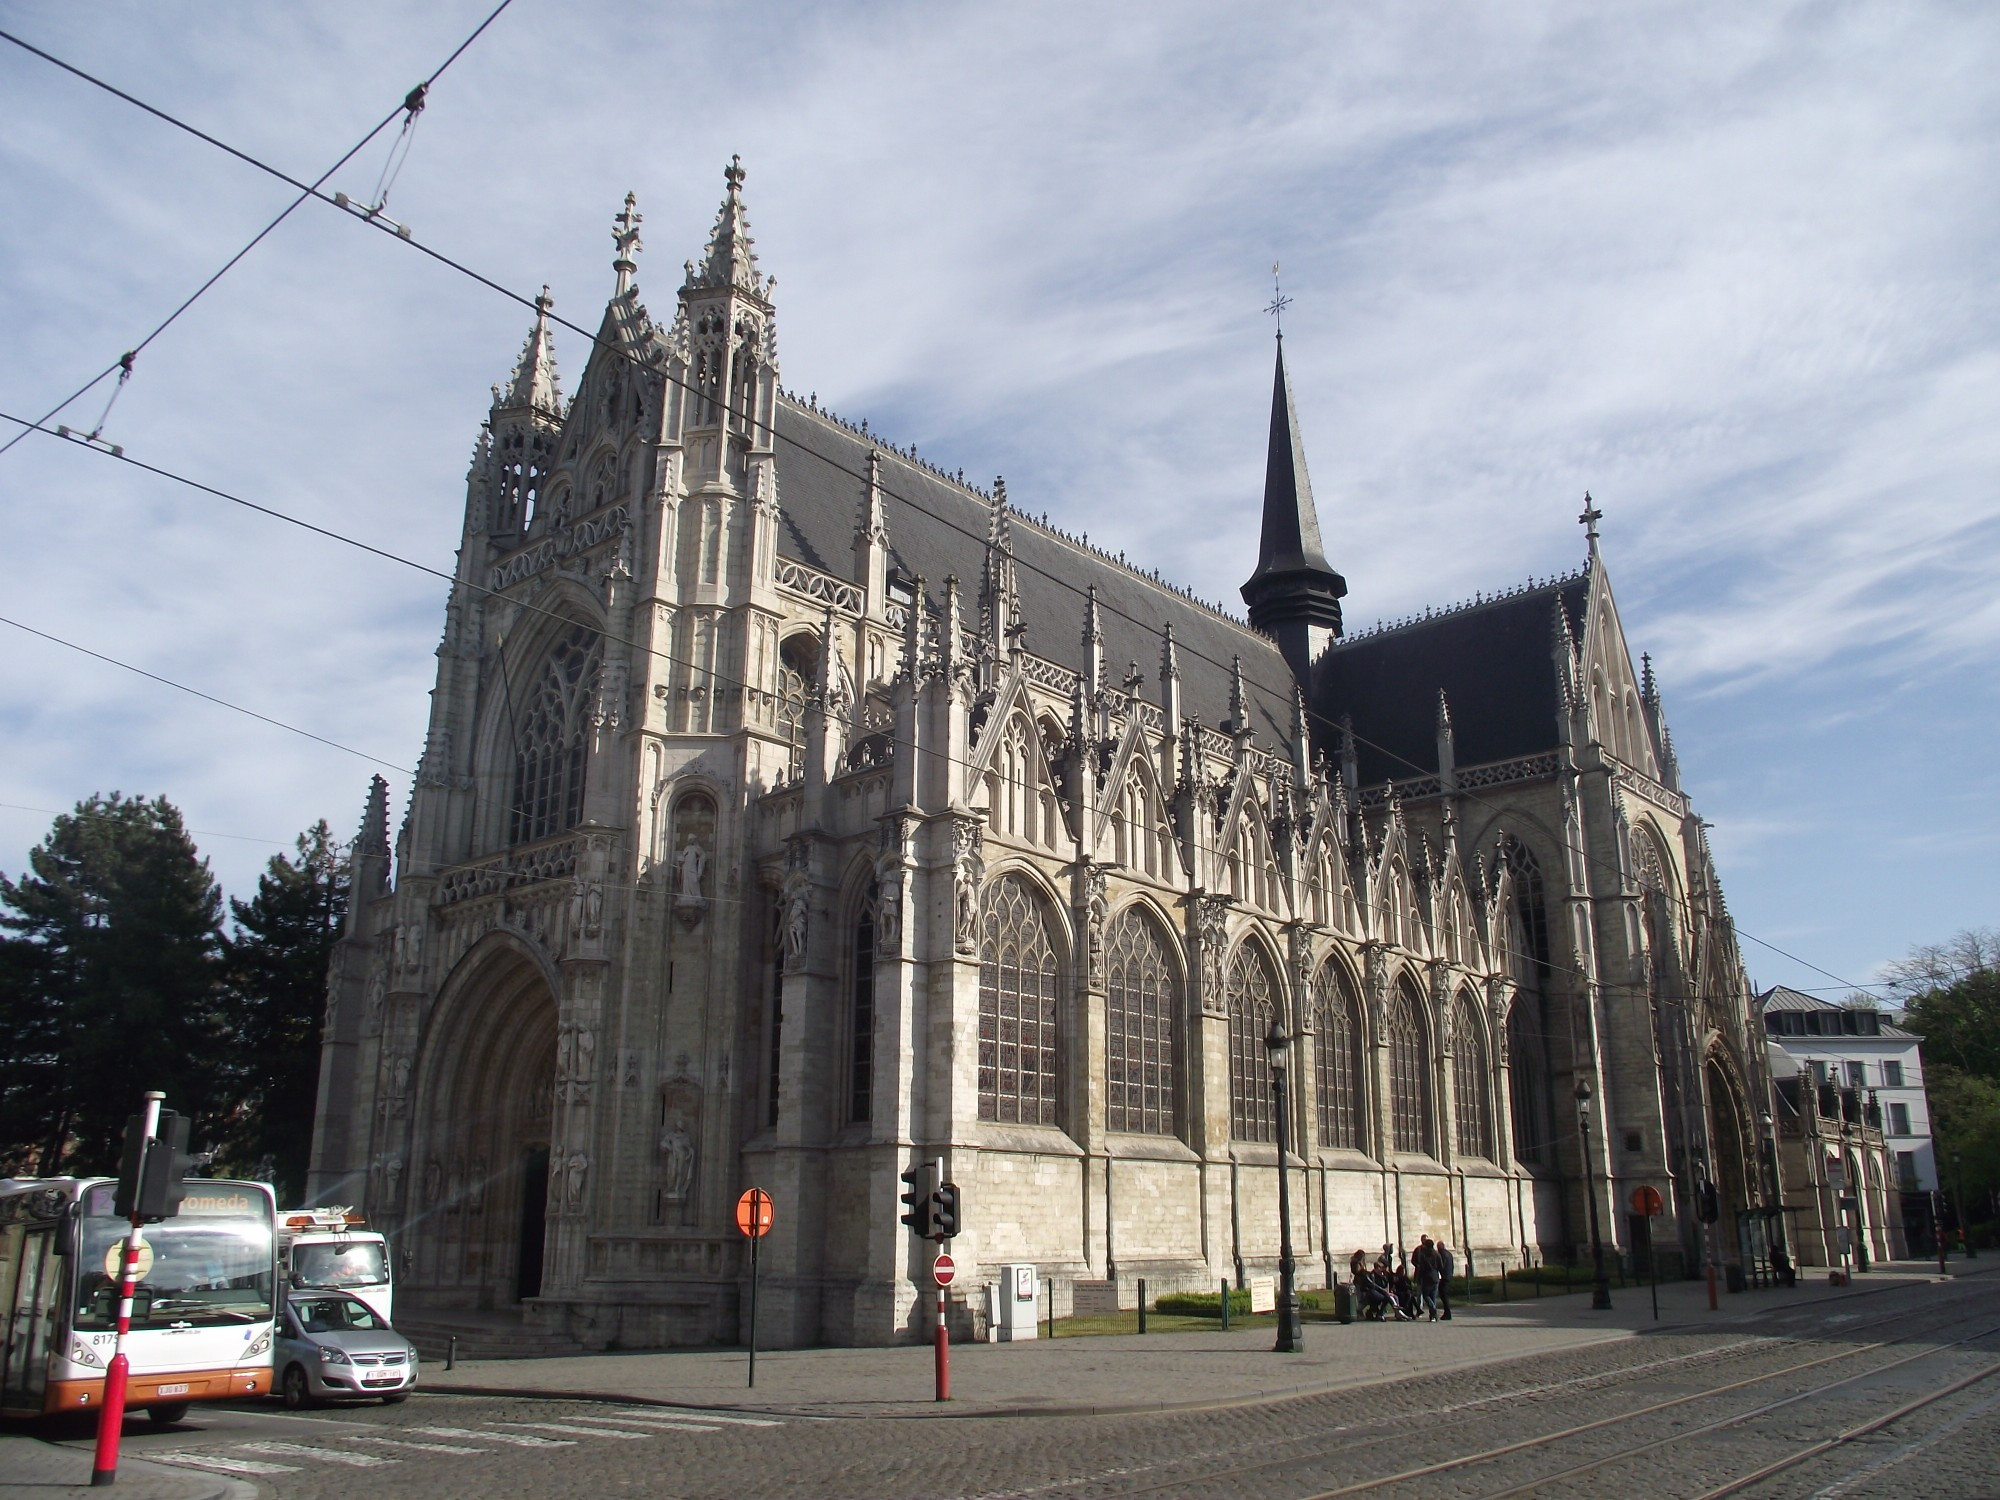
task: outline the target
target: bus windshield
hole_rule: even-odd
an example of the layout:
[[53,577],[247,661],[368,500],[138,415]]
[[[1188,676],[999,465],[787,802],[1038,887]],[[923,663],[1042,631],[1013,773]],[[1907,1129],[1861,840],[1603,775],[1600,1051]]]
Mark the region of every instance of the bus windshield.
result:
[[[274,1251],[270,1221],[253,1217],[181,1217],[145,1227],[143,1234],[152,1260],[139,1281],[131,1325],[135,1330],[234,1325],[269,1320],[273,1314]],[[116,1328],[118,1259],[129,1227],[123,1220],[90,1214],[80,1221],[77,1297],[74,1324],[79,1331]]]
[[390,1279],[383,1245],[376,1242],[355,1243],[314,1243],[294,1245],[291,1255],[291,1277],[295,1286],[352,1287],[380,1285]]

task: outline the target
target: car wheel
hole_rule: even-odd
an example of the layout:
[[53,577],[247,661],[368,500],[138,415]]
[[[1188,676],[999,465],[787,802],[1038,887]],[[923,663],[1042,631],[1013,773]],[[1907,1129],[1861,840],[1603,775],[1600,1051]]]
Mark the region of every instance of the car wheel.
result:
[[408,1392],[386,1394],[381,1398],[384,1405],[395,1405],[404,1403],[408,1398]]
[[294,1364],[287,1367],[282,1378],[282,1396],[284,1404],[289,1410],[301,1410],[314,1404],[306,1372],[300,1365]]
[[182,1421],[187,1415],[192,1403],[180,1402],[149,1406],[146,1410],[147,1417],[155,1426],[168,1426]]

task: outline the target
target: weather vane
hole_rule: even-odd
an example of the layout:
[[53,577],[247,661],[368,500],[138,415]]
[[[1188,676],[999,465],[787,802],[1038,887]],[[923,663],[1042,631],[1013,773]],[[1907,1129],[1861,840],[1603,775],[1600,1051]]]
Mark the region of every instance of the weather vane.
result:
[[1278,336],[1282,338],[1282,311],[1290,305],[1292,300],[1282,294],[1279,283],[1280,264],[1274,261],[1272,271],[1274,286],[1273,300],[1265,310],[1277,319]]

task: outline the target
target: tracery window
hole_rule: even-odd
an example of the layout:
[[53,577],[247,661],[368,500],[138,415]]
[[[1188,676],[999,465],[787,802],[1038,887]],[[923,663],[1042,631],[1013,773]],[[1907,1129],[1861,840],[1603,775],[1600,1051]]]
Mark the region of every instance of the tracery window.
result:
[[1314,983],[1315,1029],[1315,1094],[1318,1142],[1325,1148],[1365,1150],[1365,1116],[1363,1029],[1359,1005],[1350,984],[1335,963],[1323,965]]
[[850,1000],[848,1022],[849,1039],[847,1120],[852,1124],[871,1120],[875,1017],[875,914],[878,897],[877,887],[870,883],[853,928],[850,956]]
[[1058,1009],[1061,971],[1042,902],[1019,876],[1004,873],[989,882],[982,896],[978,1077],[979,1114],[983,1120],[1060,1125]]
[[1457,1154],[1491,1160],[1494,1156],[1488,1059],[1484,1020],[1467,995],[1460,994],[1454,1024],[1454,1102]]
[[508,839],[513,845],[532,842],[566,830],[581,821],[590,697],[596,679],[601,653],[601,637],[589,625],[577,624],[553,646],[517,723],[513,794]]
[[1231,1138],[1257,1142],[1272,1142],[1276,1139],[1274,1106],[1265,1039],[1275,1015],[1280,991],[1269,961],[1257,945],[1248,942],[1239,949],[1230,967],[1227,982],[1229,1033]]
[[1399,987],[1391,1006],[1388,1028],[1391,1083],[1390,1116],[1392,1148],[1399,1152],[1431,1155],[1434,1151],[1429,1039],[1419,1003],[1406,987]]
[[1181,1003],[1180,986],[1157,922],[1136,908],[1129,907],[1114,919],[1106,936],[1107,1010],[1107,1129],[1171,1135],[1177,1127],[1175,1081],[1176,1021]]
[[810,692],[818,681],[819,641],[809,632],[799,632],[785,639],[780,646],[778,679],[777,728],[790,747],[788,775],[797,777],[803,770],[806,711]]
[[1513,1154],[1519,1161],[1547,1164],[1553,1139],[1546,1019],[1549,940],[1542,877],[1537,859],[1520,840],[1510,837],[1503,842],[1501,857],[1514,879],[1514,901],[1510,921],[1510,950],[1516,991],[1507,1020]]

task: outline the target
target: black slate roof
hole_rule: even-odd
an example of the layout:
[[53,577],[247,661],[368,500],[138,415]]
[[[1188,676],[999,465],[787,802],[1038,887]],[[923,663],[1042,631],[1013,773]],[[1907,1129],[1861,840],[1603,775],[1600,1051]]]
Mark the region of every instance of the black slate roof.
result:
[[1336,643],[1319,664],[1315,707],[1321,733],[1349,714],[1356,734],[1360,783],[1367,785],[1434,774],[1438,768],[1436,718],[1439,691],[1444,691],[1453,720],[1456,764],[1469,766],[1550,751],[1557,745],[1560,707],[1552,647],[1557,600],[1567,613],[1573,638],[1581,638],[1589,580],[1584,573]]
[[[1158,704],[1162,627],[1171,622],[1179,651],[1183,711],[1213,728],[1229,714],[1232,658],[1240,657],[1256,746],[1284,753],[1291,739],[1291,673],[1270,639],[1110,558],[1052,532],[1017,510],[1008,516],[1028,652],[1081,671],[1087,588],[1098,590],[1107,682],[1117,687],[1134,661],[1147,682],[1140,696]],[[963,621],[975,625],[991,509],[989,500],[829,417],[781,396],[775,420],[780,505],[785,519],[778,537],[779,554],[853,582],[853,538],[872,451],[880,454],[888,533],[895,565],[923,580],[934,603],[941,601],[947,575],[958,577]]]

